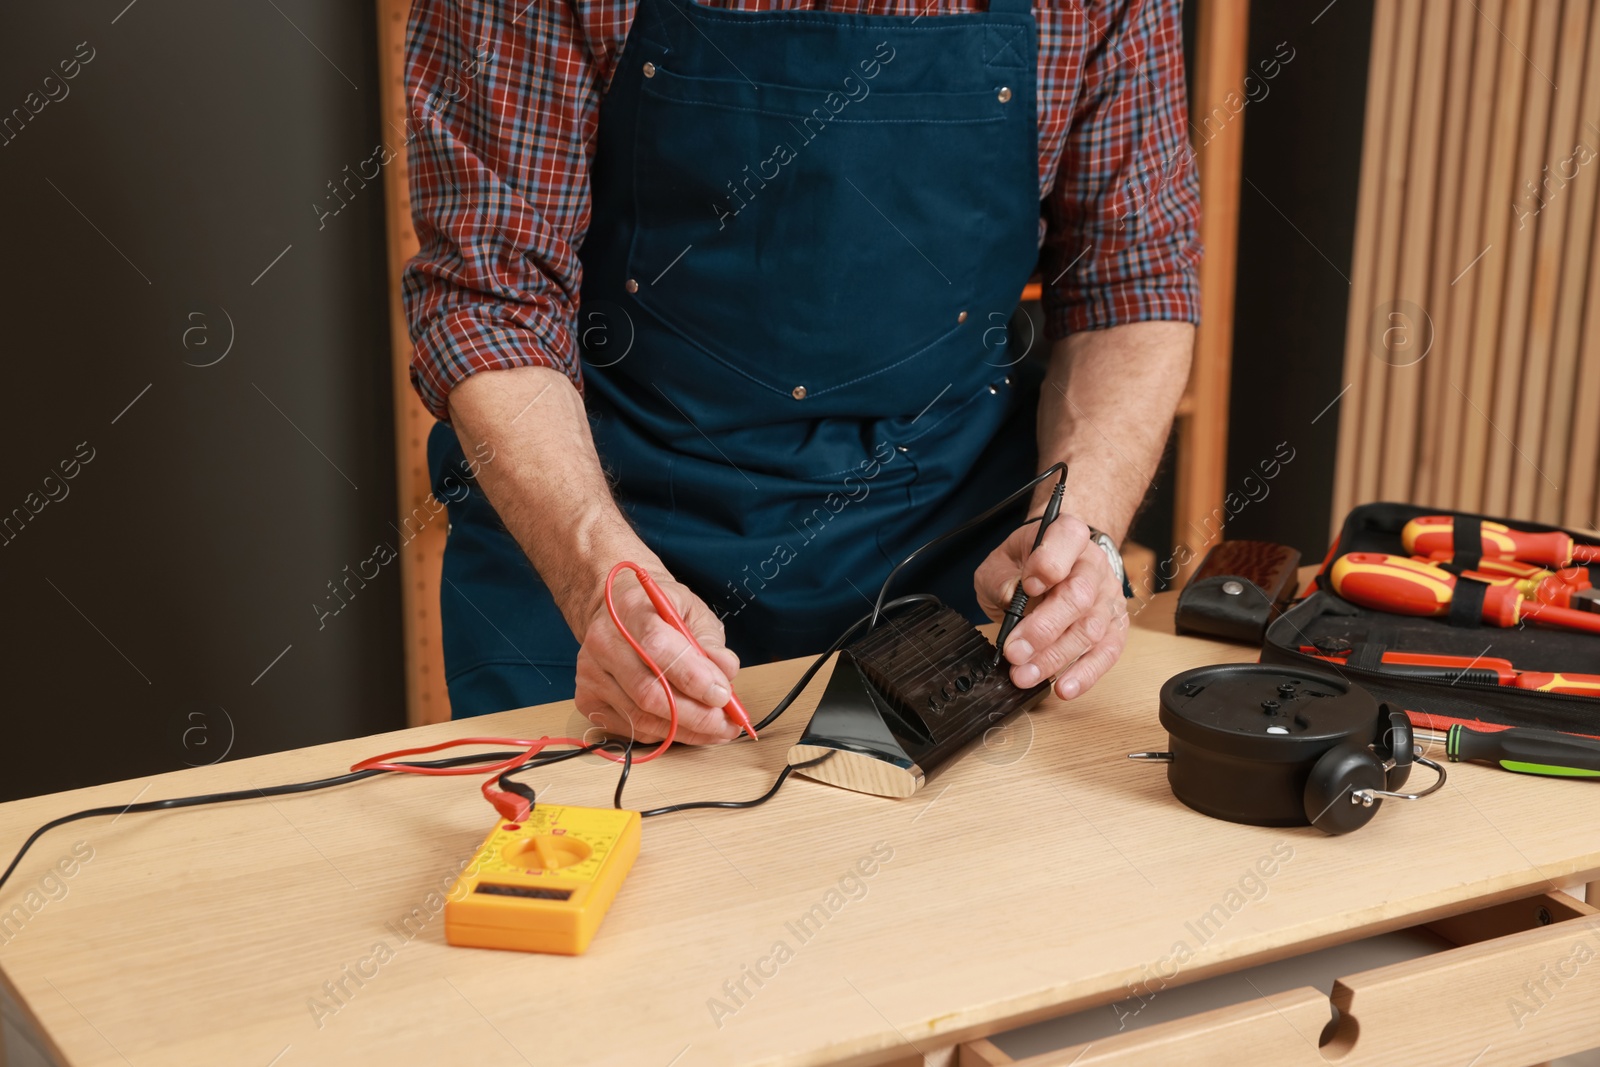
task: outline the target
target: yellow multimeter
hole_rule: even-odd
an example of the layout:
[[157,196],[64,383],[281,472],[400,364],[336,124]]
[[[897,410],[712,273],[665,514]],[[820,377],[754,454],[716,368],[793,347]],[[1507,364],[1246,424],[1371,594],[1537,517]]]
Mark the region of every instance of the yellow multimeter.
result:
[[576,955],[585,951],[638,854],[642,835],[639,812],[537,804],[524,822],[501,821],[486,839],[451,890],[445,908],[446,941],[453,945]]

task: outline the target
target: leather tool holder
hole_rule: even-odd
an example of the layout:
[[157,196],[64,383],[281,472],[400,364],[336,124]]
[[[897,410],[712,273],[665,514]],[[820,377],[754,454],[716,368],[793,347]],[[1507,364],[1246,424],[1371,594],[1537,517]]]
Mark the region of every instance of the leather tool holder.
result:
[[1290,547],[1265,541],[1223,541],[1210,549],[1188,585],[1180,592],[1175,620],[1177,633],[1202,634],[1260,646],[1269,624],[1284,612],[1295,594],[1301,553]]
[[787,755],[790,765],[807,777],[864,793],[895,797],[911,796],[935,773],[955,760],[965,748],[1040,700],[1049,689],[1048,679],[1025,691],[1012,684],[1006,663],[991,667],[995,647],[959,613],[937,601],[919,603],[885,618],[873,631],[841,651],[825,691],[803,736]]

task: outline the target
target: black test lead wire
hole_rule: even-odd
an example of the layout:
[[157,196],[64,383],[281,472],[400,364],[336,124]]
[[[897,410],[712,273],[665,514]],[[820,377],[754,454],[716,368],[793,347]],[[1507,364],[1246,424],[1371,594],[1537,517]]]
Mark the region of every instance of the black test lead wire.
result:
[[[140,813],[303,793],[337,786],[392,772],[374,768],[351,772],[319,780],[133,803],[121,806],[107,806],[87,809],[62,816],[47,822],[30,834],[0,877],[0,889],[4,886],[34,843],[48,831],[71,822],[94,817],[110,816],[114,818],[127,813]],[[429,767],[448,767],[493,760],[504,760],[521,754],[520,750],[469,754],[428,761],[411,762],[406,765]],[[564,756],[581,754],[597,746],[554,754]]]
[[[871,627],[875,627],[884,608],[884,598],[897,573],[924,551],[944,541],[964,533],[988,520],[1047,480],[1053,474],[1058,474],[1058,492],[1063,490],[1069,467],[1063,462],[1057,462],[1044,470],[1023,486],[977,516],[930,540],[913,551],[896,564],[884,581],[877,598],[871,618]],[[1041,521],[1042,517],[1024,521],[1019,528]]]
[[[758,733],[783,714],[815,676],[827,659],[842,648],[864,626],[874,628],[885,611],[936,599],[930,594],[909,594],[884,604],[884,597],[896,574],[926,549],[977,526],[1043,482],[1053,473],[1059,473],[1058,491],[1066,479],[1067,464],[1058,462],[1030,480],[1027,484],[976,517],[918,547],[893,567],[881,587],[872,613],[853,622],[826,651],[817,657],[787,694],[756,727]],[[313,781],[135,803],[120,807],[109,806],[83,810],[50,820],[31,833],[0,876],[1,890],[34,843],[51,829],[87,818],[175,809],[315,791],[394,772],[373,768]],[[770,801],[794,770],[831,758],[831,753],[804,764],[784,766],[767,792],[751,800],[689,802],[641,811],[641,818],[695,809],[745,809]],[[552,764],[619,743],[603,742],[539,756],[499,776],[498,785],[534,803],[534,790],[514,780],[515,774]],[[514,750],[456,756],[428,761],[405,761],[408,766],[445,767],[510,758],[520,754]],[[622,767],[612,801],[619,810],[623,791],[631,770],[632,739],[624,743]],[[1041,519],[1029,519],[1021,525],[1026,526]]]

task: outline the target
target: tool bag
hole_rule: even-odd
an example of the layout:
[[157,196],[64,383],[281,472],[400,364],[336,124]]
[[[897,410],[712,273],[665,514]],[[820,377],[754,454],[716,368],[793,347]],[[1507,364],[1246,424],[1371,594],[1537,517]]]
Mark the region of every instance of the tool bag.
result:
[[[1449,515],[1474,530],[1479,522],[1496,522],[1528,532],[1553,532],[1561,528],[1529,522],[1393,503],[1371,503],[1353,508],[1307,594],[1267,628],[1260,661],[1335,671],[1393,706],[1405,709],[1416,727],[1443,733],[1452,724],[1533,727],[1600,736],[1600,697],[1537,691],[1461,678],[1451,681],[1411,678],[1384,668],[1383,653],[1399,652],[1508,660],[1519,671],[1600,674],[1600,634],[1554,629],[1525,622],[1509,629],[1482,624],[1469,588],[1466,607],[1449,617],[1416,617],[1377,611],[1351,604],[1333,592],[1327,575],[1335,559],[1351,551],[1407,556],[1400,532],[1410,520],[1428,515]],[[1344,663],[1334,663],[1301,650],[1307,647],[1350,653]],[[1592,534],[1561,529],[1584,545],[1597,543]],[[1590,565],[1590,579],[1600,586],[1600,565]],[[1452,562],[1448,570],[1472,569]],[[1467,555],[1458,548],[1457,562]]]

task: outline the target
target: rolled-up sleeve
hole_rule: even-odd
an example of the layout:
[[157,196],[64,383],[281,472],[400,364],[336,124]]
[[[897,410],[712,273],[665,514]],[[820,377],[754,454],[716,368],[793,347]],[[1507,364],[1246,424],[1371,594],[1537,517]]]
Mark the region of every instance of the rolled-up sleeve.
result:
[[[448,394],[460,381],[479,371],[529,365],[551,366],[582,386],[573,325],[582,274],[576,251],[589,220],[589,157],[609,51],[595,44],[621,32],[616,26],[580,23],[570,4],[495,3],[462,6],[450,0],[416,0],[410,14],[406,45],[407,141],[412,220],[421,248],[404,270],[402,298],[414,350],[410,379],[430,412],[448,420]],[[610,17],[611,5],[594,5],[596,21]]]
[[1179,0],[1111,0],[1087,5],[1088,39],[1082,82],[1055,185],[1045,200],[1046,237],[1041,257],[1046,333],[1051,338],[1138,321],[1161,320],[1199,322],[1199,180],[1189,140]]

